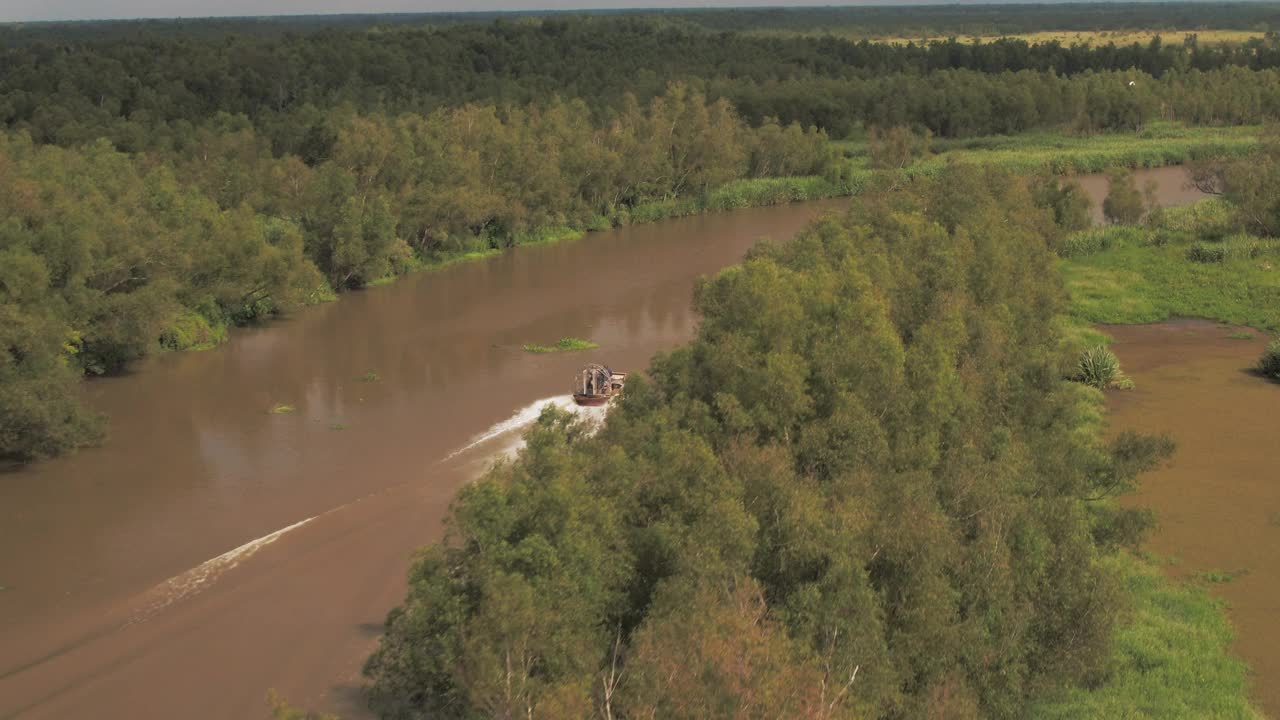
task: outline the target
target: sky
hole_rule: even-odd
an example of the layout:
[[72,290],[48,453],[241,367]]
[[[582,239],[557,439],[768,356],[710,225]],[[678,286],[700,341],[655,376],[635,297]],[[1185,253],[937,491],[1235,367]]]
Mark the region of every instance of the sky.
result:
[[343,13],[417,12],[571,9],[624,7],[792,6],[858,4],[899,4],[899,0],[884,0],[844,2],[837,0],[628,0],[622,3],[615,0],[0,0],[0,22],[44,20],[195,17]]

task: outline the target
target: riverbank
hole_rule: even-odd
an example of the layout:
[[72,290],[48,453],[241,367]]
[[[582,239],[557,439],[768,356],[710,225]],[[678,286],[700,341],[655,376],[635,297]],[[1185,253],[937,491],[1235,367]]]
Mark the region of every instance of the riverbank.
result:
[[[1170,435],[1179,445],[1172,462],[1146,477],[1136,492],[1122,499],[1122,504],[1153,510],[1158,524],[1145,543],[1170,592],[1184,596],[1150,606],[1135,592],[1138,605],[1158,609],[1156,623],[1141,614],[1123,634],[1116,665],[1123,670],[1099,692],[1066,696],[1037,717],[1123,716],[1122,707],[1149,717],[1257,717],[1242,700],[1246,689],[1264,712],[1280,714],[1280,640],[1273,620],[1280,576],[1275,570],[1280,553],[1274,518],[1280,517],[1280,494],[1267,479],[1275,476],[1270,436],[1280,388],[1252,371],[1267,340],[1280,326],[1280,244],[1234,231],[1231,207],[1219,199],[1164,210],[1145,226],[1109,226],[1078,233],[1064,243],[1060,265],[1071,300],[1072,321],[1077,329],[1099,326],[1121,363],[1135,389],[1107,393],[1107,420],[1111,429]],[[1132,706],[1116,704],[1117,688],[1128,688]],[[1070,714],[1073,707],[1092,708],[1093,714]],[[1225,655],[1228,650],[1248,663],[1248,668]],[[1229,616],[1237,631],[1231,634],[1222,618]]]
[[[1056,174],[1099,174],[1112,167],[1155,168],[1179,165],[1204,157],[1241,157],[1256,148],[1259,127],[1189,127],[1174,123],[1158,123],[1139,133],[1111,133],[1082,138],[1044,132],[1013,136],[992,136],[934,143],[935,152],[918,159],[897,172],[904,178],[933,177],[950,162],[987,164],[1025,176],[1046,170]],[[828,177],[816,176],[754,178],[733,180],[703,196],[649,202],[616,210],[582,226],[566,225],[541,228],[491,241],[502,248],[581,239],[590,232],[704,213],[853,196],[863,191],[877,172],[868,165],[868,147],[865,141],[832,141],[832,149],[844,156],[843,164]],[[418,259],[412,270],[426,270],[493,256],[502,249],[434,253]],[[387,277],[370,284],[384,284],[395,278]]]
[[[1258,127],[1189,127],[1173,123],[1157,123],[1140,133],[1114,133],[1081,138],[1043,132],[1014,136],[995,136],[936,142],[933,151],[895,172],[905,179],[934,176],[950,162],[989,164],[1023,176],[1047,170],[1056,174],[1098,174],[1112,167],[1157,168],[1183,164],[1202,157],[1240,157],[1256,147]],[[632,207],[619,208],[581,224],[542,226],[503,236],[478,237],[456,250],[411,254],[395,264],[396,273],[369,280],[365,288],[385,286],[404,275],[490,258],[512,247],[580,240],[589,233],[635,224],[715,212],[851,196],[861,193],[878,171],[869,167],[867,142],[831,142],[832,150],[843,157],[826,176],[748,178],[731,181],[703,195],[644,202]],[[163,335],[162,350],[204,350],[225,342],[234,323],[226,317],[218,321],[187,311]],[[313,294],[311,304],[333,301],[337,296],[329,292]]]

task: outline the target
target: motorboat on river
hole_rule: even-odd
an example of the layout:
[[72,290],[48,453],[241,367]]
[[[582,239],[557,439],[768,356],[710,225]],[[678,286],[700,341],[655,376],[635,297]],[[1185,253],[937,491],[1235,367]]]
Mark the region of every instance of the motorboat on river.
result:
[[581,406],[599,406],[604,405],[622,393],[627,373],[615,372],[603,365],[593,363],[586,366],[580,370],[575,378],[573,397],[575,403]]

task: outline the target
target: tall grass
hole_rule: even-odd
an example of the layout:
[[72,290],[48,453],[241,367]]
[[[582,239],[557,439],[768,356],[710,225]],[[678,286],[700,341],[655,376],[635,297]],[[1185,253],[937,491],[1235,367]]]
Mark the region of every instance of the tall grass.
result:
[[1094,689],[1078,687],[1059,689],[1031,702],[1024,717],[1040,720],[1097,720],[1105,718],[1158,718],[1162,720],[1261,720],[1262,716],[1247,703],[1247,667],[1228,652],[1233,633],[1220,604],[1202,588],[1176,585],[1163,578],[1155,567],[1123,552],[1101,561],[1121,578],[1133,605],[1116,632],[1113,653],[1106,679]]
[[1171,123],[1157,123],[1139,133],[1117,133],[1080,137],[1070,137],[1052,133],[1030,133],[1013,136],[995,136],[970,139],[935,141],[933,148],[941,154],[912,167],[916,172],[926,174],[934,173],[948,160],[990,163],[1018,173],[1030,173],[1046,168],[1057,174],[1102,172],[1113,167],[1158,167],[1185,163],[1198,158],[1215,156],[1234,157],[1246,155],[1256,147],[1259,128],[1250,126],[1228,128],[1188,127]]

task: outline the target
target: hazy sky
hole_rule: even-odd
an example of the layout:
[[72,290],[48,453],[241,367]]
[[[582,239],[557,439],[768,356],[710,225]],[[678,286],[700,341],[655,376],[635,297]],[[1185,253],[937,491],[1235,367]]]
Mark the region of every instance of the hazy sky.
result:
[[343,13],[463,11],[596,8],[607,7],[686,7],[763,5],[768,6],[790,5],[899,4],[899,0],[885,0],[842,2],[834,0],[628,0],[621,2],[614,0],[265,0],[0,0],[0,21],[165,17],[187,17]]

